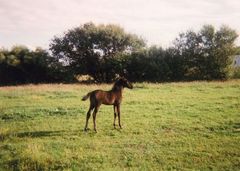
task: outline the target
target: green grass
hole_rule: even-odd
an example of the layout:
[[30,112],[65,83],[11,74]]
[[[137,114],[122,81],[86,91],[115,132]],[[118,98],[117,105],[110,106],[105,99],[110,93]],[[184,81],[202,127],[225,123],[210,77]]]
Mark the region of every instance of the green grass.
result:
[[108,90],[112,85],[45,85],[32,85],[0,88],[0,170],[240,170],[240,79],[226,82],[199,82],[155,84],[142,83],[136,84],[133,90],[125,89],[121,111],[123,129],[113,129],[113,111],[112,106],[106,106],[102,105],[97,116],[97,125],[98,133],[93,132],[92,117],[89,123],[90,132],[83,132],[89,101],[82,102],[80,98],[88,92],[99,88]]

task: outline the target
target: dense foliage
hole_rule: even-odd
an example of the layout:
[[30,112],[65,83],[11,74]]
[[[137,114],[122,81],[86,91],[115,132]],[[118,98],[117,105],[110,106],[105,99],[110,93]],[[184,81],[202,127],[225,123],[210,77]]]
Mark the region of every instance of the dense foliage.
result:
[[185,33],[179,35],[175,42],[175,47],[178,56],[181,56],[183,61],[184,77],[189,80],[204,79],[210,80],[215,79],[224,79],[228,78],[229,73],[232,62],[232,58],[236,52],[236,48],[234,42],[238,36],[236,32],[230,28],[226,26],[222,26],[217,32],[212,25],[206,25],[198,32],[189,31]]
[[117,53],[130,53],[135,50],[145,46],[144,41],[136,35],[132,34],[125,33],[124,29],[116,25],[99,25],[97,26],[92,23],[86,23],[86,24],[68,31],[61,37],[54,37],[50,45],[50,49],[55,57],[62,60],[69,65],[71,69],[74,74],[87,74],[93,77],[96,81],[101,82],[107,82],[111,80],[113,76],[109,72],[109,65]]
[[235,54],[239,54],[239,47],[236,47],[234,43],[238,36],[236,31],[226,26],[222,26],[217,30],[211,25],[205,25],[197,32],[190,30],[180,34],[175,40],[173,46],[166,49],[156,46],[146,47],[145,41],[136,35],[127,33],[120,27],[116,25],[96,25],[92,23],[87,23],[81,26],[71,29],[66,32],[61,36],[55,36],[50,43],[50,47],[51,55],[48,51],[38,48],[34,52],[22,46],[18,46],[14,47],[10,50],[0,49],[0,84],[7,84],[29,83],[50,82],[68,82],[80,75],[88,75],[93,78],[95,82],[110,82],[120,75],[124,76],[133,81],[145,81],[154,82],[171,81],[194,80],[223,80],[228,79],[231,73],[235,78],[239,71],[232,69],[232,59]]
[[0,50],[0,84],[15,84],[34,83],[51,82],[70,81],[71,74],[67,74],[66,68],[63,67],[60,62],[58,62],[55,58],[51,57],[47,51],[40,48],[38,48],[34,51],[32,51],[27,48],[23,46],[14,46],[11,50],[3,49]]

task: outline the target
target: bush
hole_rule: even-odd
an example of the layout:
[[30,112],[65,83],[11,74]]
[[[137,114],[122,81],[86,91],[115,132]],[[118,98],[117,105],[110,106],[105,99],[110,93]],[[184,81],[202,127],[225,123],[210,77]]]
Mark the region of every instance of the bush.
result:
[[27,47],[21,46],[14,46],[10,51],[5,49],[0,50],[0,85],[15,84],[35,83],[50,82],[60,82],[64,81],[68,82],[74,79],[72,74],[69,74],[69,70],[61,65],[62,64],[52,57],[50,56],[48,52],[40,48],[38,48],[34,51],[29,50]]
[[231,78],[236,79],[240,79],[240,67],[239,66],[237,67],[232,68]]

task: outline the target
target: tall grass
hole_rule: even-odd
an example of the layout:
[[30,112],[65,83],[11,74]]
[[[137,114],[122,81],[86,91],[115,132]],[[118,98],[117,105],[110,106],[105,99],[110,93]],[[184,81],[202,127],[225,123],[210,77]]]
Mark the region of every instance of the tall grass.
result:
[[[226,82],[200,82],[155,84],[143,83],[135,84],[133,90],[125,89],[122,107],[122,123],[123,129],[113,129],[113,111],[112,106],[102,106],[97,116],[97,134],[92,129],[88,132],[83,131],[89,102],[82,102],[80,98],[89,91],[96,89],[110,89],[112,85],[77,85],[51,84],[4,87],[0,87],[0,170],[129,170],[240,170],[240,79]],[[88,125],[92,128],[92,122]]]

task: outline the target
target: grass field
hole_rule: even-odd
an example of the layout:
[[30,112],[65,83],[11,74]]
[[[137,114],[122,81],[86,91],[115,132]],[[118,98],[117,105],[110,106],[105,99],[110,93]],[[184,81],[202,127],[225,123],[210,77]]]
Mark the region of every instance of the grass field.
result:
[[100,88],[106,90],[110,89],[112,85],[65,85],[57,84],[31,85],[0,88],[0,170],[240,170],[240,79],[226,82],[199,82],[155,84],[142,83],[134,84],[135,88],[131,90],[125,89],[121,112],[123,129],[113,129],[113,111],[112,106],[102,106],[97,116],[97,123],[98,133],[93,132],[92,117],[89,124],[90,132],[83,132],[89,101],[82,102],[80,98],[89,91]]

